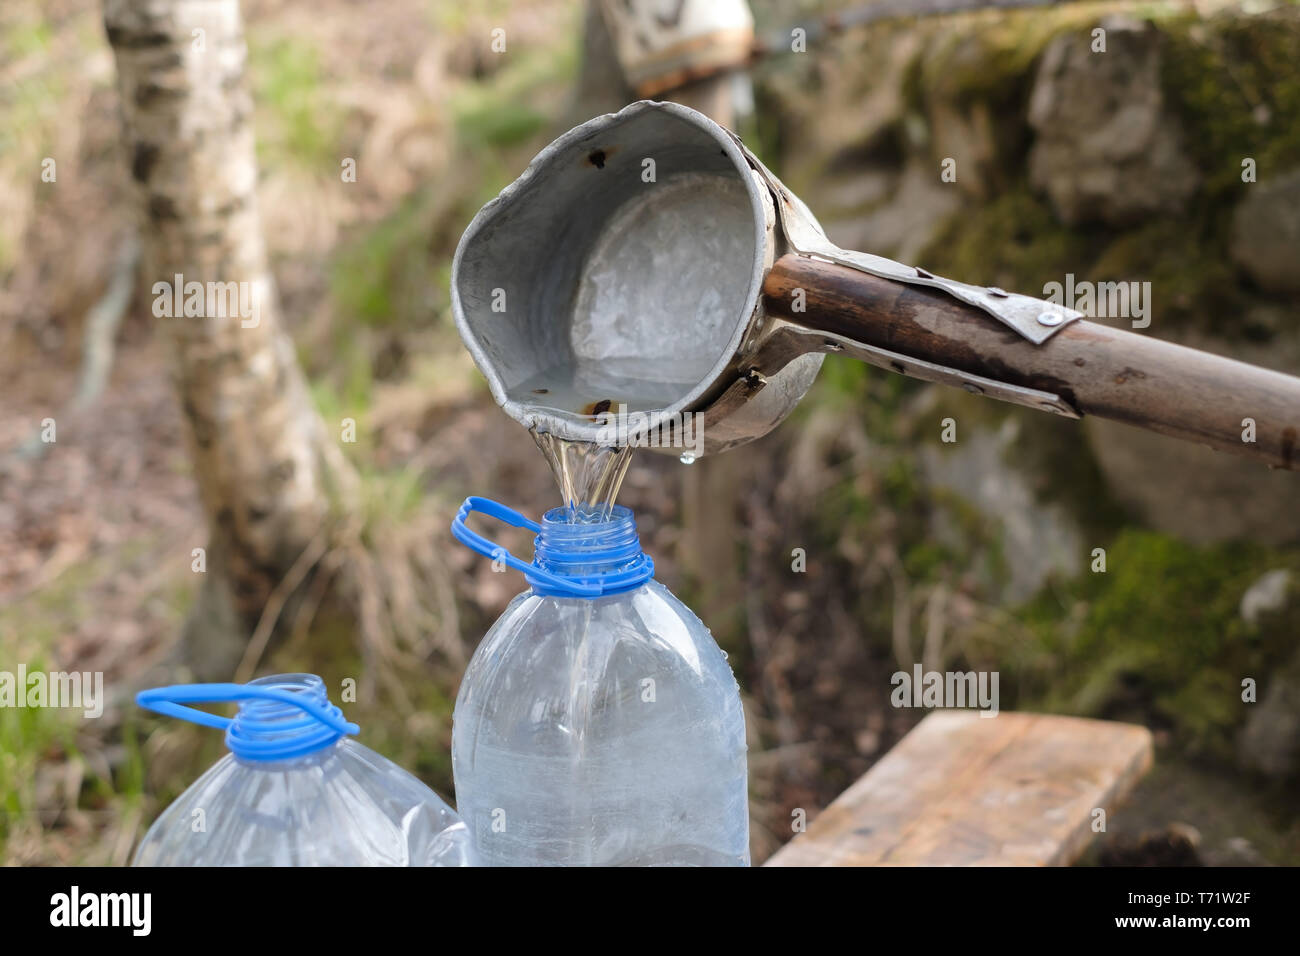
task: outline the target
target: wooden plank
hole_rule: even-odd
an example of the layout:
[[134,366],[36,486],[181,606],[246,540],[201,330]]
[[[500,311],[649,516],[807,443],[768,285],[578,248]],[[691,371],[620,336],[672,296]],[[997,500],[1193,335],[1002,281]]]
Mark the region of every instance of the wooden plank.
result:
[[766,862],[771,866],[952,865],[1068,865],[1078,857],[1093,835],[1094,809],[1103,808],[1108,816],[1152,764],[1152,737],[1146,727],[1069,717],[1007,712],[985,719],[974,711],[933,712],[811,823],[807,832],[797,836]]

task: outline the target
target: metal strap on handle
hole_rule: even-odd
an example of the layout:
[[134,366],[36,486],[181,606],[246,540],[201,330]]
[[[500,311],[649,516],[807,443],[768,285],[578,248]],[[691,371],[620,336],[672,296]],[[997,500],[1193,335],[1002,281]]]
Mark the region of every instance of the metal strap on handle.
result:
[[[873,254],[841,249],[829,240],[817,225],[806,205],[789,191],[732,133],[734,139],[774,194],[782,227],[789,245],[796,253],[819,258],[889,280],[941,289],[961,301],[985,311],[1034,344],[1042,344],[1067,324],[1083,317],[1083,313],[1063,306],[1017,293],[1009,293],[997,287],[982,287],[934,275],[923,269],[907,265]],[[958,376],[966,374],[953,369]]]
[[[235,683],[215,683],[170,686],[140,691],[136,696],[137,705],[167,716],[226,731],[226,744],[233,752],[250,759],[272,760],[290,757],[315,750],[345,735],[359,734],[359,726],[346,720],[337,706],[330,704],[323,705],[303,694],[278,688]],[[263,700],[290,705],[302,711],[304,716],[295,720],[260,720],[245,714],[236,720],[200,710],[187,704],[239,702],[248,700]],[[274,734],[290,739],[256,739],[258,733]]]

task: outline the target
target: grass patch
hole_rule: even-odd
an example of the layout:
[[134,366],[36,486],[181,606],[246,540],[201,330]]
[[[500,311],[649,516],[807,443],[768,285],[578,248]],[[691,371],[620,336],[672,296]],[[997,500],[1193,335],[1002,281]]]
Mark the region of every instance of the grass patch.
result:
[[[11,860],[11,843],[30,849],[43,843],[47,832],[92,826],[108,832],[141,800],[143,773],[139,750],[129,732],[122,737],[123,755],[112,769],[102,755],[108,745],[96,721],[86,718],[81,709],[46,707],[0,707],[0,860]],[[74,565],[40,591],[0,609],[0,668],[16,675],[21,664],[29,674],[79,666],[56,660],[55,641],[75,623],[96,613],[84,597],[98,581],[112,573],[112,568],[139,557],[144,545],[123,547],[116,554]],[[93,844],[93,840],[69,836],[66,845]],[[27,862],[55,862],[43,855]],[[105,680],[104,695],[113,690]],[[96,862],[76,859],[64,862]]]
[[466,148],[481,152],[517,146],[530,142],[550,125],[550,112],[542,105],[548,97],[553,98],[570,83],[576,72],[578,53],[575,44],[567,44],[559,50],[539,49],[512,54],[501,68],[481,82],[463,86],[452,99],[451,107],[458,136]]
[[321,94],[326,76],[318,49],[308,41],[295,37],[266,38],[252,31],[249,35],[249,72],[257,105],[275,120],[261,124],[258,130],[258,160],[269,165],[288,161],[312,168],[336,170],[342,118],[330,109]]
[[431,264],[430,247],[433,231],[427,203],[417,199],[403,205],[341,248],[336,255],[330,274],[330,294],[341,313],[368,326],[380,327],[401,324],[409,328],[429,324],[435,317],[436,271]]

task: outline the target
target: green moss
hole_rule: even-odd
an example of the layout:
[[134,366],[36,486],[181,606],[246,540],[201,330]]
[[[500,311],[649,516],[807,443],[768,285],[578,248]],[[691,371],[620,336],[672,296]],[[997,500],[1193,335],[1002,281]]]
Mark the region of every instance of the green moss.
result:
[[1089,14],[1067,9],[1049,15],[1039,10],[1026,15],[978,18],[978,26],[968,31],[942,30],[938,45],[924,58],[918,81],[929,97],[940,98],[961,108],[980,101],[992,103],[1011,102],[1021,100],[1033,76],[1032,66],[1053,37],[1087,19]]
[[1240,284],[1228,254],[1226,209],[1210,209],[1193,222],[1166,219],[1139,226],[1116,237],[1091,267],[1090,275],[1101,279],[1151,282],[1150,300],[1154,333],[1160,336],[1162,327],[1195,327],[1231,338],[1261,339],[1273,335],[1270,330],[1247,325],[1247,313],[1261,299]]
[[[1300,83],[1291,65],[1300,60],[1300,16],[1294,8],[1260,16],[1224,15],[1199,21],[1157,5],[1142,15],[1159,20],[1164,43],[1162,83],[1167,100],[1183,124],[1188,151],[1206,178],[1186,216],[1151,221],[1123,231],[1096,225],[1070,228],[1058,222],[1048,202],[1032,193],[1021,175],[978,211],[955,218],[920,257],[927,267],[971,280],[1040,295],[1044,284],[1072,273],[1079,279],[1151,281],[1155,322],[1183,327],[1194,326],[1230,337],[1267,338],[1271,330],[1249,327],[1242,320],[1262,299],[1239,282],[1226,247],[1233,207],[1242,195],[1241,160],[1255,157],[1261,178],[1300,166]],[[909,103],[926,112],[935,101],[965,107],[979,101],[995,114],[1023,114],[1023,97],[1013,89],[1032,78],[1032,57],[1062,27],[1083,24],[1078,11],[1073,15],[1009,17],[968,36],[953,33],[918,62],[904,84]],[[998,167],[1024,168],[1024,128],[997,131]],[[1016,30],[1030,31],[1017,41]]]
[[1039,198],[1022,182],[972,214],[955,217],[936,237],[920,258],[927,268],[979,284],[995,284],[1008,289],[1040,296],[1046,282],[1061,281],[1071,271],[1081,278],[1082,266],[1095,260],[1106,247],[1108,236],[1099,228],[1067,228],[1058,221],[1046,200]]
[[1162,62],[1162,84],[1167,101],[1184,122],[1188,152],[1206,177],[1201,201],[1209,207],[1241,196],[1242,159],[1255,158],[1261,180],[1300,165],[1300,78],[1294,66],[1300,61],[1300,16],[1293,7],[1258,16],[1223,15],[1200,21],[1184,18],[1167,27]]
[[928,269],[980,284],[992,284],[1040,297],[1047,282],[1064,282],[1067,274],[1074,274],[1076,281],[1150,281],[1153,330],[1195,327],[1228,337],[1258,339],[1273,334],[1270,330],[1248,326],[1244,318],[1261,298],[1241,285],[1226,250],[1226,218],[1219,213],[1231,210],[1206,207],[1189,218],[1154,220],[1122,231],[1096,225],[1068,227],[1058,222],[1047,201],[1036,196],[1023,183],[971,214],[953,218],[920,257]]
[[1154,532],[1129,529],[1120,533],[1107,548],[1105,573],[1089,573],[1038,596],[1021,613],[1037,646],[1032,654],[1011,656],[1012,681],[1022,694],[1017,706],[1136,721],[1169,728],[1188,753],[1228,757],[1234,732],[1247,715],[1241,697],[1241,679],[1266,673],[1293,653],[1293,636],[1300,621],[1300,607],[1251,629],[1239,615],[1240,597],[1261,574],[1276,568],[1300,569],[1300,555],[1249,544],[1228,544],[1198,548]]

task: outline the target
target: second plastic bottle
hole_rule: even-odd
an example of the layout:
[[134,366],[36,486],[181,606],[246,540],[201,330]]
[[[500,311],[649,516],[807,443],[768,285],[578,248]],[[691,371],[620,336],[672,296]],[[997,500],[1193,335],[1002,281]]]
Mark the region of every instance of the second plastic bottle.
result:
[[[641,550],[632,511],[615,506],[609,521],[570,523],[566,508],[547,512],[540,524],[488,499],[471,497],[452,523],[455,536],[473,549],[524,572],[532,588],[516,597],[478,646],[462,682],[453,717],[453,765],[459,811],[472,832],[482,862],[491,865],[749,865],[745,726],[738,686],[724,655],[700,620],[653,577],[653,562]],[[475,510],[536,533],[535,561],[528,565],[466,527],[465,520]]]
[[[258,679],[247,684],[196,684],[149,689],[137,695],[139,705],[169,716],[224,730],[229,752],[162,812],[146,834],[133,861],[138,866],[474,866],[471,838],[462,820],[426,785],[384,757],[349,738],[360,731],[328,699],[323,681],[314,674],[287,674]],[[238,701],[241,706],[233,719],[195,709],[192,704]]]

